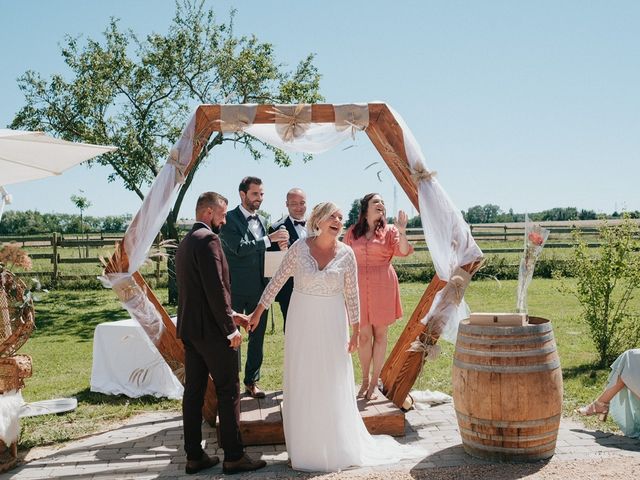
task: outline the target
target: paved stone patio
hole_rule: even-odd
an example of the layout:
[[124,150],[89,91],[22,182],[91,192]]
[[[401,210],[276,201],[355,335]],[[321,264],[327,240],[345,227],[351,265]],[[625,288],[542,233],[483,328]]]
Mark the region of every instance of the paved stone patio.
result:
[[[100,479],[211,478],[222,477],[221,464],[199,475],[185,475],[184,470],[186,461],[182,448],[182,431],[181,416],[174,412],[154,412],[137,416],[129,423],[113,430],[68,443],[58,450],[38,448],[28,453],[24,462],[12,471],[0,475],[0,479]],[[452,404],[447,404],[424,410],[412,410],[406,414],[406,435],[398,441],[421,446],[430,452],[424,459],[399,463],[385,468],[391,471],[417,472],[446,467],[485,465],[490,463],[467,456],[463,449]],[[571,461],[616,456],[630,456],[640,464],[640,441],[613,434],[587,430],[582,424],[569,419],[562,419],[556,450],[551,462]],[[261,456],[268,464],[267,468],[249,474],[237,475],[231,478],[246,478],[309,477],[308,473],[296,473],[287,466],[288,455],[283,444],[246,448],[252,456]],[[206,425],[203,429],[207,453],[223,454],[217,447],[214,430]],[[367,468],[348,471],[366,474]]]

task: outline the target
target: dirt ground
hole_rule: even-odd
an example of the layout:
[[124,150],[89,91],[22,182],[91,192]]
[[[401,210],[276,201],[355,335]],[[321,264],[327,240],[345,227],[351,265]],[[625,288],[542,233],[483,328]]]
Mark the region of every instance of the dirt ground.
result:
[[637,457],[625,456],[618,456],[589,460],[560,462],[562,461],[541,462],[530,464],[498,464],[426,469],[409,472],[396,472],[388,470],[361,472],[343,472],[317,476],[297,476],[293,478],[310,478],[326,480],[361,480],[365,479],[378,480],[451,480],[467,479],[500,480],[533,479],[537,480],[550,479],[585,480],[618,479],[640,479],[640,461]]

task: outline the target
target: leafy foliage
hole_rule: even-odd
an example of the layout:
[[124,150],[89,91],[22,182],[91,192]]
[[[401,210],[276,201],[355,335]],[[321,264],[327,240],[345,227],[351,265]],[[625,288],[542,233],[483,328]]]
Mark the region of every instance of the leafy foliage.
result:
[[[37,211],[28,210],[26,211],[6,211],[0,223],[0,235],[13,235],[17,236],[58,233],[80,233],[80,216],[73,214],[41,213]],[[131,214],[109,216],[103,217],[86,216],[83,218],[84,232],[123,232],[131,219]]]
[[[144,199],[143,188],[156,177],[172,146],[178,138],[190,112],[199,104],[235,103],[315,103],[322,100],[319,90],[320,75],[313,63],[314,55],[309,54],[291,71],[277,60],[272,44],[259,41],[255,36],[235,36],[234,31],[235,10],[231,11],[229,22],[218,22],[214,10],[205,8],[202,0],[177,0],[175,15],[165,35],[153,33],[141,40],[134,32],[121,29],[118,20],[112,18],[101,40],[65,37],[61,52],[70,73],[56,74],[46,81],[37,72],[27,71],[18,81],[27,103],[16,115],[11,127],[50,132],[66,140],[115,145],[119,149],[88,162],[109,166],[112,170],[108,180],[122,179],[126,188]],[[177,239],[176,220],[184,197],[200,164],[212,148],[230,140],[246,148],[255,159],[261,158],[265,151],[271,153],[276,163],[286,167],[292,162],[284,152],[243,133],[224,138],[220,132],[210,138],[178,193],[163,230],[165,238]],[[175,290],[170,300],[176,301]]]
[[640,316],[629,307],[634,294],[640,287],[640,245],[636,239],[640,233],[638,225],[625,218],[621,224],[613,226],[605,223],[600,228],[601,246],[594,253],[578,235],[574,235],[576,242],[573,254],[573,273],[577,280],[575,287],[563,286],[563,290],[576,296],[582,307],[582,317],[589,327],[592,339],[598,353],[601,366],[608,364],[626,349],[636,347],[640,338]]

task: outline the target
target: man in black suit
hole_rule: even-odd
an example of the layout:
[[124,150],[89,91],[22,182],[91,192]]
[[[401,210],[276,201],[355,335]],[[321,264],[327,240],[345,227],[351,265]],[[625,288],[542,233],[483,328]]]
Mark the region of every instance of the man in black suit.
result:
[[201,447],[202,434],[201,430],[203,402],[210,374],[216,389],[221,438],[220,443],[224,451],[223,473],[234,473],[259,469],[267,465],[263,460],[254,461],[245,454],[239,428],[240,398],[239,386],[238,349],[243,339],[236,325],[247,325],[247,318],[234,312],[231,305],[228,265],[217,233],[226,220],[228,199],[214,192],[206,192],[199,197],[196,207],[196,221],[191,230],[180,243],[176,255],[176,272],[179,296],[177,326],[177,336],[183,341],[185,353],[185,386],[183,400],[183,426],[187,459],[186,473],[192,474],[211,467],[220,462],[217,456],[209,457]]
[[[299,239],[303,239],[307,236],[305,215],[307,206],[305,192],[299,188],[293,188],[287,193],[286,200],[286,205],[289,215],[279,220],[270,227],[269,232],[272,233],[285,227],[289,234],[289,240],[287,244],[287,248]],[[286,321],[290,300],[293,290],[293,278],[290,278],[285,284],[276,296],[276,300],[279,304],[283,315],[283,331],[286,330]],[[271,246],[268,250],[273,251],[278,251],[282,249],[280,244],[276,243]]]
[[[241,204],[227,214],[227,222],[221,230],[220,237],[224,251],[228,261],[230,274],[232,307],[235,311],[247,314],[254,311],[268,281],[264,276],[264,259],[266,249],[276,242],[286,243],[289,233],[285,230],[267,234],[265,219],[257,214],[264,197],[264,192],[261,179],[249,176],[242,179],[239,188]],[[265,394],[257,384],[263,359],[263,344],[267,321],[267,312],[265,311],[258,325],[250,332],[244,374],[245,391],[254,398],[264,398]]]

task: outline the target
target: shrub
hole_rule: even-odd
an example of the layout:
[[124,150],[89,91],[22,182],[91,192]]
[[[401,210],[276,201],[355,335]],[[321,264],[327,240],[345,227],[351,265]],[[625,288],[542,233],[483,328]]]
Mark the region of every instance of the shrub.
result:
[[626,349],[636,347],[640,336],[640,325],[638,314],[630,311],[629,302],[640,285],[640,259],[638,242],[634,240],[640,232],[637,224],[630,221],[627,215],[621,224],[613,226],[604,222],[599,228],[601,244],[597,249],[589,249],[578,232],[574,232],[575,246],[573,250],[572,270],[577,282],[575,288],[563,283],[560,290],[577,296],[582,308],[582,317],[587,323],[602,366],[608,364]]

